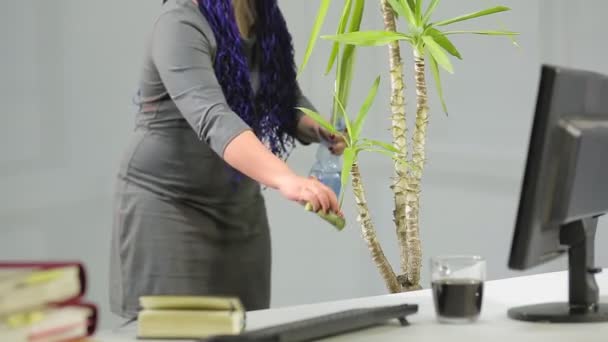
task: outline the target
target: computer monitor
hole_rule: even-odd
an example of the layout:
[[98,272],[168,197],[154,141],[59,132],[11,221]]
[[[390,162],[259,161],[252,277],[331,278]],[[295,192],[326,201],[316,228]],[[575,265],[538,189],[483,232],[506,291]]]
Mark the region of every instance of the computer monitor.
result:
[[569,261],[569,302],[551,303],[513,308],[508,311],[509,317],[519,320],[553,322],[589,322],[608,321],[608,303],[599,303],[599,293],[594,274],[602,271],[594,266],[594,250],[595,236],[598,219],[608,212],[608,77],[594,72],[544,65],[541,70],[541,77],[523,181],[521,189],[519,206],[509,261],[510,269],[523,270],[548,262],[567,252]]

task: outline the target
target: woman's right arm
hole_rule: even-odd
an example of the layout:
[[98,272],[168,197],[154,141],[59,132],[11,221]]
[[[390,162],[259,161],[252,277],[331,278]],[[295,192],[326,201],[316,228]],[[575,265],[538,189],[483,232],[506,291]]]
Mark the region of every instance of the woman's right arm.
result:
[[278,190],[288,199],[302,203],[310,202],[314,208],[339,212],[339,207],[335,194],[327,187],[315,180],[297,176],[285,163],[269,151],[253,133],[248,125],[235,113],[230,109],[214,71],[209,44],[205,34],[212,34],[210,30],[206,29],[198,16],[195,16],[185,8],[163,13],[156,23],[152,41],[152,57],[164,86],[184,117],[196,132],[199,138],[205,142],[230,165],[252,179],[264,185]]
[[226,162],[249,177],[265,185],[280,191],[283,196],[290,200],[302,203],[311,203],[315,210],[329,211],[341,214],[337,199],[332,190],[315,179],[300,177],[290,170],[286,163],[279,159],[267,149],[251,131],[246,131],[239,135],[227,145],[224,155]]

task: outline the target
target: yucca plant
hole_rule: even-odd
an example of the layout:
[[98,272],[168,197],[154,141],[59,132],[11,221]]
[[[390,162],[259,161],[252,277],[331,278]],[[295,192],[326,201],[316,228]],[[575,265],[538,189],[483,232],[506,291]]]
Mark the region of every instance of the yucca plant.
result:
[[[364,238],[372,255],[373,260],[380,271],[385,281],[392,281],[391,285],[398,289],[399,284],[377,238],[367,203],[358,162],[358,157],[361,152],[374,152],[384,154],[399,163],[406,164],[405,160],[399,157],[399,152],[391,144],[369,139],[361,138],[363,125],[376,96],[380,81],[380,76],[375,81],[357,115],[355,120],[351,122],[350,116],[336,95],[335,102],[339,109],[339,113],[346,126],[346,132],[340,131],[320,114],[305,108],[298,108],[332,133],[343,137],[347,146],[344,151],[344,158],[341,176],[342,192],[340,197],[343,197],[349,178],[352,178],[353,191]],[[344,221],[327,214],[319,213],[323,218],[341,230],[344,226]]]
[[[320,37],[334,42],[334,52],[339,45],[352,49],[356,46],[374,46],[389,45],[389,69],[391,84],[391,117],[393,144],[388,148],[387,144],[363,145],[383,148],[381,152],[388,152],[395,161],[395,176],[392,186],[395,206],[393,213],[400,250],[401,274],[396,275],[384,255],[378,258],[378,251],[382,251],[379,243],[369,244],[370,240],[375,241],[375,232],[364,197],[364,192],[356,159],[345,153],[343,176],[345,171],[350,171],[364,237],[389,290],[395,292],[420,288],[421,259],[422,255],[419,233],[419,222],[421,183],[425,164],[425,148],[427,128],[429,120],[429,106],[426,73],[427,61],[434,79],[438,95],[445,113],[447,109],[441,82],[440,68],[452,74],[454,70],[449,55],[462,59],[460,52],[447,36],[462,34],[473,34],[495,36],[515,36],[515,31],[444,30],[452,24],[511,10],[504,6],[498,6],[446,20],[432,21],[433,16],[441,0],[380,0],[385,29],[368,31],[352,30],[346,31],[343,25],[349,18],[353,1],[344,0],[344,8],[336,34]],[[414,74],[416,94],[416,107],[415,125],[409,145],[405,111],[405,86],[400,41],[409,44],[414,56]],[[323,0],[305,57],[304,66],[311,53],[325,18],[331,0]],[[353,74],[341,72],[338,66],[337,84],[350,84]],[[405,23],[406,31],[398,32],[396,23],[399,18]],[[312,117],[318,121],[322,118]]]
[[[353,81],[353,75],[356,53],[355,45],[334,42],[325,73],[329,74],[335,67],[335,91],[330,123],[322,115],[304,108],[300,109],[329,131],[344,138],[347,144],[345,151],[341,177],[341,184],[340,205],[342,205],[346,187],[350,178],[352,178],[353,191],[364,238],[374,261],[385,281],[391,284],[391,291],[395,292],[401,288],[376,236],[376,233],[366,199],[358,162],[358,155],[364,151],[381,153],[390,157],[401,167],[406,167],[406,159],[402,158],[398,150],[388,143],[361,138],[361,134],[365,120],[377,93],[380,81],[380,76],[376,79],[354,121],[349,120],[351,116],[347,112],[350,88]],[[336,34],[358,32],[365,8],[365,0],[345,0]],[[321,30],[330,5],[332,0],[322,0],[300,71],[304,68],[310,57]],[[344,221],[330,214],[318,213],[321,217],[341,230],[344,226]],[[344,125],[345,131],[341,130]],[[308,205],[307,210],[311,209]]]

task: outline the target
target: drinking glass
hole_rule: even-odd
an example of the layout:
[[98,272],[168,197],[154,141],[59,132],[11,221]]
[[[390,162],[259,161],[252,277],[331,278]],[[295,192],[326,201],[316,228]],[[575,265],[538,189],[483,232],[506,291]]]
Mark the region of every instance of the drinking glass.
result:
[[440,256],[432,258],[431,263],[433,300],[438,321],[442,323],[471,323],[477,321],[481,312],[483,292],[483,286],[486,275],[486,262],[481,256]]

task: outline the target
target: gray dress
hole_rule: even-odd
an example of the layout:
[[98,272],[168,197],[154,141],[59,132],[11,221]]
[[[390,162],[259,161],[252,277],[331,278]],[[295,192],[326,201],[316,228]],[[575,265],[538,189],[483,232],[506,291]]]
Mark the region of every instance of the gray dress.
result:
[[[196,6],[189,0],[170,0],[156,21],[148,43],[140,85],[141,108],[136,117],[136,127],[132,141],[123,158],[116,185],[110,273],[110,299],[112,312],[127,318],[135,317],[139,309],[138,298],[143,295],[167,294],[174,295],[225,295],[238,296],[248,310],[268,308],[270,300],[271,249],[266,209],[259,184],[246,177],[234,188],[232,174],[221,157],[226,146],[233,138],[249,128],[228,106],[214,73],[213,62],[216,44],[212,30]],[[251,71],[251,81],[254,91],[258,87],[256,39],[244,40]],[[299,106],[313,108],[299,89]]]

